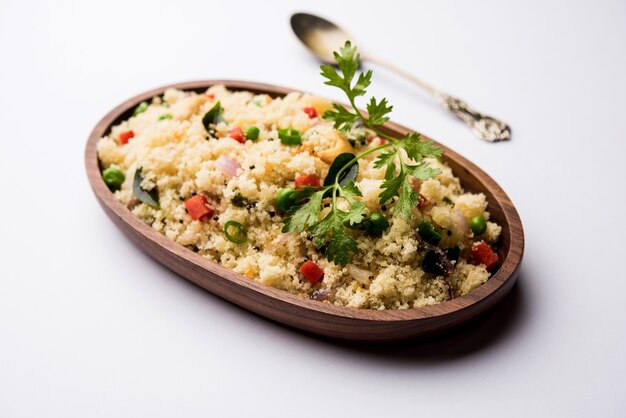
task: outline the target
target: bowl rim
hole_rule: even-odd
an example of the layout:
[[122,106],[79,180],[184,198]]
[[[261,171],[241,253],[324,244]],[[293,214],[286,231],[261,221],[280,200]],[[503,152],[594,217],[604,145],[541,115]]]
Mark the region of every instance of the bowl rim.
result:
[[[330,305],[298,296],[287,291],[268,286],[256,280],[252,280],[203,257],[197,253],[175,242],[152,228],[133,214],[115,198],[102,179],[96,145],[98,140],[140,103],[161,95],[168,89],[173,88],[191,91],[205,90],[211,86],[220,84],[231,90],[245,90],[276,97],[285,95],[291,92],[304,92],[300,90],[257,82],[234,80],[198,80],[170,84],[152,89],[129,98],[112,109],[100,120],[91,132],[85,148],[85,164],[89,181],[94,193],[102,205],[106,205],[116,217],[123,221],[138,233],[151,240],[180,258],[194,264],[236,284],[257,292],[261,295],[280,300],[300,308],[335,316],[368,321],[412,321],[455,314],[479,303],[486,302],[487,298],[502,289],[509,280],[515,280],[524,253],[524,238],[523,227],[518,213],[510,199],[499,185],[481,169],[473,163],[446,146],[435,141],[444,151],[444,155],[466,168],[491,192],[501,207],[509,232],[510,239],[508,253],[496,272],[483,284],[466,295],[432,305],[417,308],[381,310]],[[404,135],[412,130],[394,122],[386,122],[384,127]]]

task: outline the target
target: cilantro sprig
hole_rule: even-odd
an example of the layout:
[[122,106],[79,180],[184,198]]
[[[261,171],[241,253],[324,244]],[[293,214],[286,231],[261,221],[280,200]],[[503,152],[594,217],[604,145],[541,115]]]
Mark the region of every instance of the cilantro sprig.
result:
[[[345,93],[351,105],[351,110],[335,102],[322,118],[333,123],[333,127],[346,135],[353,127],[363,125],[388,142],[356,155],[345,153],[336,157],[321,188],[306,187],[294,192],[293,198],[296,204],[289,212],[282,230],[289,233],[306,231],[311,234],[316,248],[325,247],[326,259],[342,266],[350,262],[358,250],[357,242],[348,232],[347,227],[357,225],[366,219],[366,203],[360,200],[362,194],[354,182],[358,173],[358,160],[374,152],[380,152],[373,167],[385,169],[385,180],[382,184],[379,199],[380,204],[388,204],[398,197],[392,212],[393,216],[400,216],[408,220],[412,214],[412,208],[418,205],[420,195],[412,186],[414,180],[426,180],[440,174],[440,170],[430,167],[425,158],[441,156],[444,152],[431,141],[421,141],[419,133],[414,132],[400,138],[394,137],[379,129],[388,119],[393,108],[385,98],[378,100],[372,96],[366,106],[368,117],[357,108],[356,99],[366,94],[372,78],[372,70],[358,74],[360,55],[348,40],[334,55],[340,73],[331,65],[321,65],[321,75],[326,79],[325,84],[339,88]],[[322,204],[330,199],[330,208],[321,220]],[[339,203],[342,199],[346,201],[347,210],[341,209]]]

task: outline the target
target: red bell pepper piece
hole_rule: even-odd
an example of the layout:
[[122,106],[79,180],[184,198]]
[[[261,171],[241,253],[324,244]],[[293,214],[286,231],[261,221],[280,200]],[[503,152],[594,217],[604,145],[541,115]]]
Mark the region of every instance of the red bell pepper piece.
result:
[[299,271],[311,284],[315,284],[321,281],[324,275],[324,271],[312,260],[308,260],[300,267]]
[[193,220],[201,220],[208,217],[213,217],[214,211],[210,206],[205,196],[201,195],[197,195],[192,197],[185,201],[185,206],[189,214]]
[[473,261],[477,264],[484,264],[487,270],[491,271],[497,266],[498,262],[498,255],[493,251],[489,245],[484,242],[480,242],[473,247],[471,251],[471,257]]
[[310,174],[312,175],[304,175],[298,176],[295,180],[295,189],[298,190],[302,188],[302,186],[307,186],[319,188],[320,186],[320,180],[318,176],[314,174]]
[[234,139],[240,143],[244,143],[245,139],[243,131],[240,127],[235,127],[230,131],[229,136]]
[[317,118],[318,116],[318,115],[316,111],[313,107],[307,107],[303,108],[303,110],[309,117],[311,119]]
[[120,144],[122,145],[126,145],[129,141],[130,139],[134,138],[135,135],[133,131],[131,130],[129,131],[121,132],[118,138]]

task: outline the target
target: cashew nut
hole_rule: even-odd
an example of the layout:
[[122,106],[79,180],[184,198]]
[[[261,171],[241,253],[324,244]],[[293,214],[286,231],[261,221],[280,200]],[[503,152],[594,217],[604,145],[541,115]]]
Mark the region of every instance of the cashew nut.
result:
[[331,164],[337,156],[343,153],[350,152],[354,151],[349,141],[342,137],[335,131],[333,130],[328,140],[334,141],[334,146],[331,148],[317,152],[317,156],[326,163]]
[[179,120],[185,120],[198,111],[201,106],[209,99],[206,95],[194,95],[178,100],[171,108],[171,112],[174,119]]

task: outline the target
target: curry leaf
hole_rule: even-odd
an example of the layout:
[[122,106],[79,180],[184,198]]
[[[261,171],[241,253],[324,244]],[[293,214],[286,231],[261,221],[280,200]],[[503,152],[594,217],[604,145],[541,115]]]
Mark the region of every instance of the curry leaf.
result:
[[158,190],[156,187],[148,191],[142,188],[143,177],[142,176],[142,166],[135,171],[133,183],[133,192],[136,197],[142,202],[156,209],[160,209],[159,200]]
[[[341,186],[345,186],[352,181],[356,179],[359,167],[357,162],[355,161],[356,155],[349,153],[342,153],[335,158],[328,171],[327,175],[324,180],[324,186],[328,186],[332,185],[336,182]],[[338,178],[337,176],[343,168],[344,170]],[[344,169],[347,165],[348,167]]]
[[206,130],[209,131],[211,123],[214,125],[222,121],[223,110],[221,106],[221,102],[218,101],[202,118],[202,122]]

